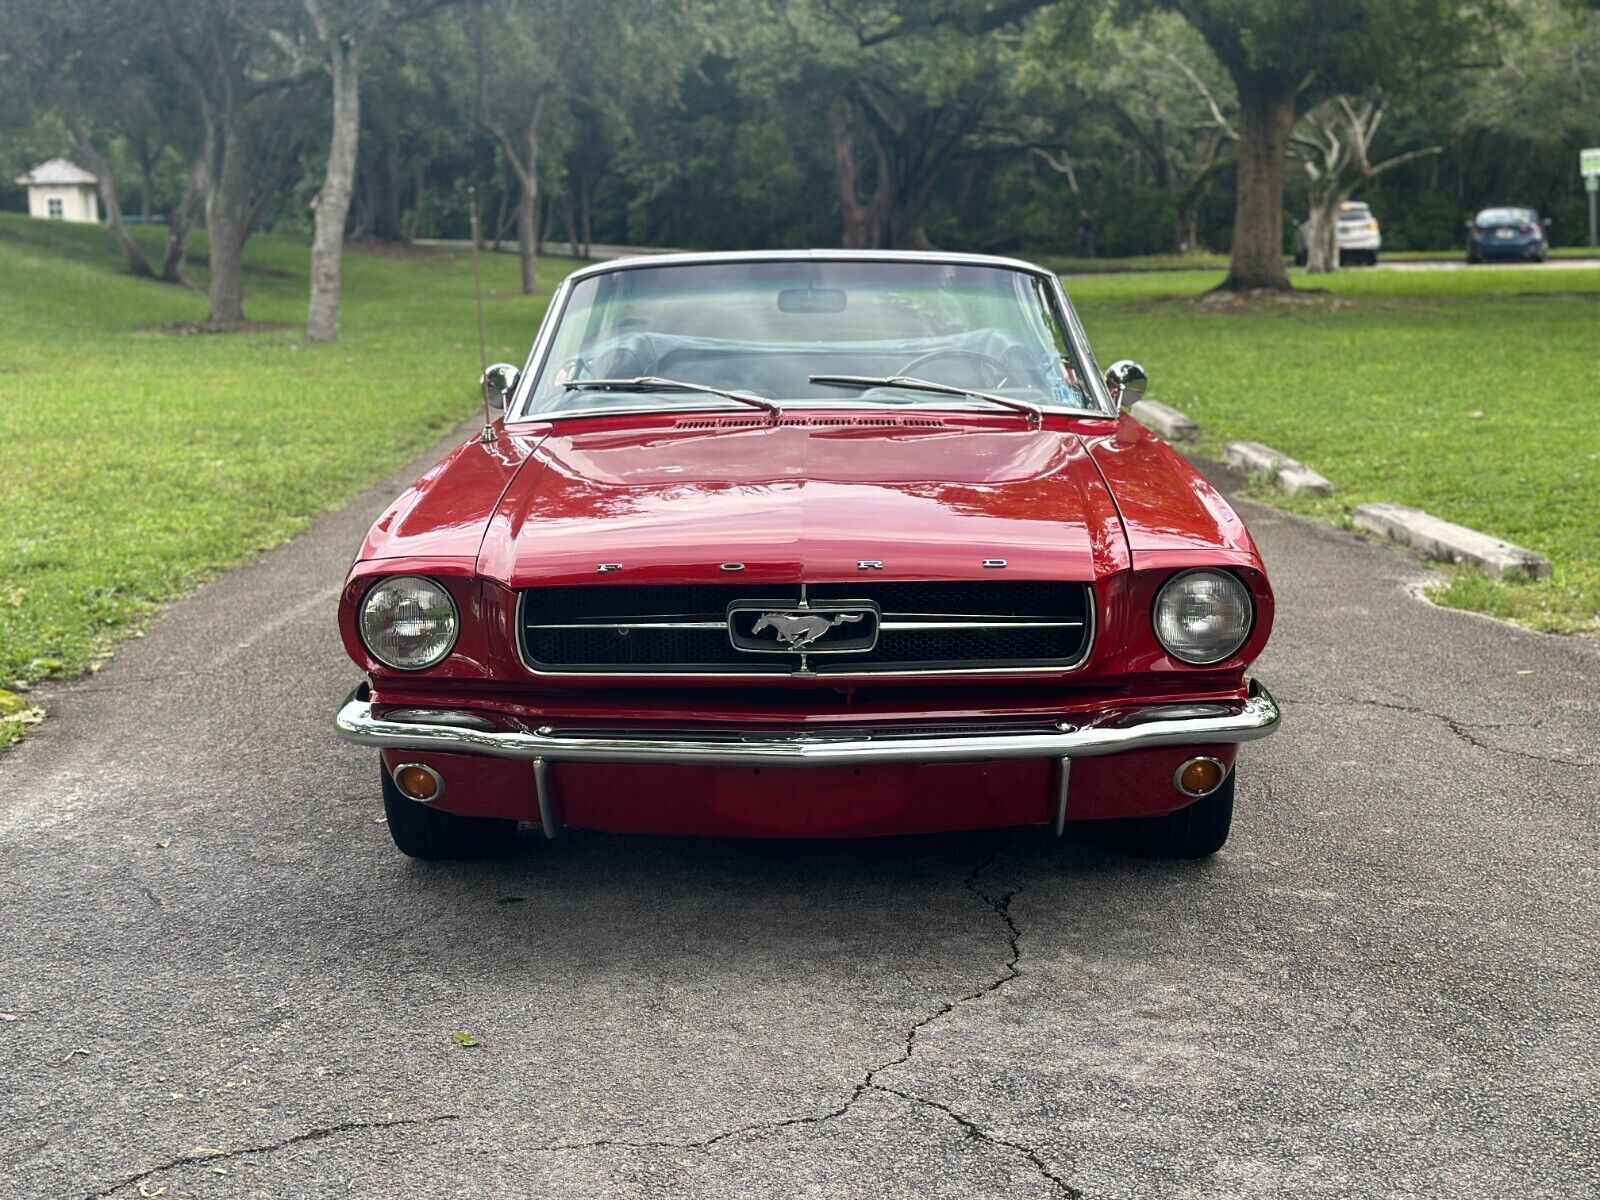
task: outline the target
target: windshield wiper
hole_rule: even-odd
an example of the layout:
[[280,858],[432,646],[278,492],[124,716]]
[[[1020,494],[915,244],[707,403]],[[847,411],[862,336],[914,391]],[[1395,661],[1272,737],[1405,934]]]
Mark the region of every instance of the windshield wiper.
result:
[[782,416],[782,408],[770,399],[750,393],[721,389],[704,385],[658,377],[647,376],[621,379],[585,379],[569,381],[560,386],[570,390],[611,390],[645,392],[666,391],[701,393],[725,398],[763,410],[776,420]]
[[1027,415],[1031,428],[1040,428],[1043,422],[1043,410],[1033,403],[989,393],[907,376],[879,377],[822,374],[809,376],[809,383],[825,385],[871,387],[894,387],[986,401],[1022,414]]

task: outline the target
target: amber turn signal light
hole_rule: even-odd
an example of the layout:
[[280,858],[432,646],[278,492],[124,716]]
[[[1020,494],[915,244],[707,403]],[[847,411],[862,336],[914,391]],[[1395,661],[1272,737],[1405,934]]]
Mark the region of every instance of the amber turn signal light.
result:
[[442,779],[432,768],[419,764],[407,764],[397,767],[393,773],[393,780],[398,790],[408,798],[425,803],[434,801],[443,793],[444,787]]
[[1187,761],[1180,766],[1174,778],[1175,785],[1180,792],[1192,797],[1202,797],[1214,792],[1223,782],[1228,772],[1219,760],[1209,757],[1197,757]]

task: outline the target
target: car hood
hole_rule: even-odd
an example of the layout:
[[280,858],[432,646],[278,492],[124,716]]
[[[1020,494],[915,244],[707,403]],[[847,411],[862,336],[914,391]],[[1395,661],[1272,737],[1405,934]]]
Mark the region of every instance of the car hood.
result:
[[952,579],[983,577],[1089,580],[1128,566],[1128,551],[1114,503],[1078,435],[1063,429],[1028,429],[1012,417],[964,419],[899,414],[869,417],[829,413],[790,416],[775,426],[761,418],[669,417],[658,421],[554,426],[506,489],[489,520],[478,559],[479,574],[510,586],[595,581],[603,564],[629,582],[727,581],[724,564],[743,564],[738,578],[752,582],[857,578],[864,568],[887,578]]

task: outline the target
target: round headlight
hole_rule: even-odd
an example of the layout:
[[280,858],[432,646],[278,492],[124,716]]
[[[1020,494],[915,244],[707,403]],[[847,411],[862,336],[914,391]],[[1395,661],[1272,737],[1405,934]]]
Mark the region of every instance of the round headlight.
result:
[[379,582],[367,594],[360,613],[361,638],[372,656],[389,667],[402,670],[422,670],[438,664],[452,651],[460,623],[455,604],[446,590],[429,579],[413,576],[397,576]]
[[1187,663],[1201,665],[1219,662],[1234,654],[1248,637],[1253,621],[1253,607],[1247,588],[1238,578],[1222,570],[1202,569],[1178,573],[1163,586],[1155,603],[1154,622],[1157,637],[1169,654]]

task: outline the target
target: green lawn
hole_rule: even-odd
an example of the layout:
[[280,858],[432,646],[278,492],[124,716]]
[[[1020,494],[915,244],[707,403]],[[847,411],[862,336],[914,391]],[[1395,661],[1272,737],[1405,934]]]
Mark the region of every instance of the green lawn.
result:
[[[328,347],[303,343],[308,247],[296,240],[258,236],[248,247],[247,315],[284,328],[241,334],[175,334],[166,327],[203,320],[207,307],[203,293],[121,276],[104,231],[0,214],[0,689],[83,672],[156,605],[297,532],[469,416],[477,402],[477,352],[469,256],[447,251],[347,254],[341,341]],[[485,256],[490,356],[521,362],[549,296],[521,297],[514,256]],[[575,264],[548,260],[544,278],[551,284]],[[155,247],[163,230],[139,230]]]
[[1237,305],[1196,298],[1221,280],[1220,270],[1067,279],[1103,363],[1126,356],[1142,360],[1152,379],[1151,395],[1189,413],[1203,429],[1202,452],[1218,455],[1225,440],[1260,440],[1319,469],[1336,484],[1336,498],[1314,504],[1292,503],[1272,489],[1257,489],[1263,499],[1338,521],[1363,501],[1386,500],[1408,504],[1540,551],[1555,563],[1554,579],[1534,584],[1496,584],[1464,571],[1452,573],[1435,598],[1555,631],[1597,631],[1600,615],[1600,267],[1553,271],[1499,267],[1453,272],[1346,272],[1314,279],[1294,273],[1298,285],[1325,289],[1324,294]]
[[[168,328],[204,319],[203,294],[120,275],[103,231],[0,216],[0,689],[87,670],[157,605],[296,532],[471,414],[477,400],[470,258],[454,251],[348,254],[342,340],[332,347],[303,344],[308,249],[299,241],[261,236],[249,248],[248,315],[282,328],[231,335],[179,335]],[[1600,268],[1542,272],[1514,268],[1418,273],[1348,272],[1314,281],[1326,294],[1235,306],[1196,299],[1222,277],[1215,269],[1069,278],[1102,360],[1137,356],[1152,372],[1152,395],[1186,410],[1203,425],[1208,451],[1237,436],[1266,441],[1325,472],[1340,493],[1312,510],[1335,521],[1367,499],[1403,501],[1546,552],[1556,563],[1555,579],[1535,585],[1498,585],[1457,574],[1443,599],[1556,630],[1595,630],[1600,589]],[[486,256],[490,357],[521,360],[546,301],[517,294],[514,257]],[[574,264],[546,262],[547,285]]]

